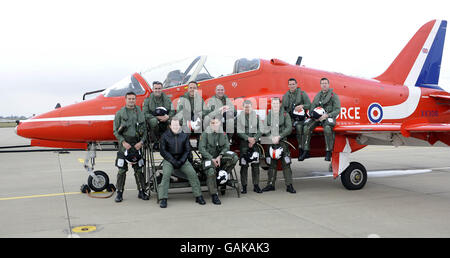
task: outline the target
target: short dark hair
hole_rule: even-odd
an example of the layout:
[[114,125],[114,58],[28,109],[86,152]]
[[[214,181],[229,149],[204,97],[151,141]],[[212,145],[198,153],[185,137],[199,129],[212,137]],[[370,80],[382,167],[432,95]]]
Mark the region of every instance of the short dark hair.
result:
[[188,85],[192,83],[196,84],[197,88],[198,87],[198,83],[195,81],[190,81],[188,84]]
[[125,95],[125,99],[128,95],[134,95],[136,98],[136,94],[132,91],[129,91],[131,92],[127,92]]
[[294,78],[290,78],[289,77],[288,82],[291,81],[295,81],[296,84],[297,82],[298,81]]
[[170,121],[169,122],[169,126],[172,122],[173,121],[177,121],[181,126],[181,122],[179,118],[174,116],[175,117],[173,117],[169,119]]
[[320,79],[320,83],[321,82],[325,80],[329,83],[329,80],[326,78],[324,77]]
[[281,99],[278,97],[273,97],[272,96],[271,101],[276,100],[280,102],[281,102]]
[[247,99],[248,100],[244,100],[243,105],[243,106],[247,104],[253,105],[252,104],[252,102],[251,101]]
[[153,81],[152,85],[162,85],[160,86],[164,85],[159,81]]
[[211,116],[210,123],[215,120],[219,121],[220,123],[221,121],[221,119],[217,116],[213,116],[212,118]]

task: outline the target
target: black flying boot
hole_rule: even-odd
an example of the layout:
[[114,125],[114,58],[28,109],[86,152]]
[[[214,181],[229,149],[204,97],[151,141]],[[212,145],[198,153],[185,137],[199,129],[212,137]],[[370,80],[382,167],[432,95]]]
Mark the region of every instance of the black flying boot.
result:
[[167,206],[167,199],[162,199],[160,203],[160,207],[162,208],[166,208]]
[[326,151],[325,160],[326,161],[331,161],[332,153],[331,151]]
[[213,194],[212,197],[212,202],[216,205],[220,205],[221,203],[221,201],[219,199],[217,194]]
[[274,185],[270,184],[269,184],[263,188],[262,191],[265,192],[270,191],[274,191],[275,189]]
[[246,194],[247,192],[247,185],[242,185],[242,189],[241,192],[242,194]]
[[262,193],[263,192],[260,188],[258,184],[255,184],[254,187],[253,191],[257,193]]
[[206,203],[203,197],[204,196],[199,196],[197,197],[196,198],[196,203],[199,203],[201,205],[207,204]]
[[304,150],[301,156],[298,157],[298,161],[303,161],[305,159],[309,158],[309,150]]
[[296,193],[296,191],[293,187],[291,183],[290,185],[287,186],[286,191],[292,193]]
[[145,200],[149,200],[149,196],[142,190],[140,190],[138,196],[139,199]]
[[117,191],[116,195],[115,202],[122,202],[123,198],[123,192],[121,191]]

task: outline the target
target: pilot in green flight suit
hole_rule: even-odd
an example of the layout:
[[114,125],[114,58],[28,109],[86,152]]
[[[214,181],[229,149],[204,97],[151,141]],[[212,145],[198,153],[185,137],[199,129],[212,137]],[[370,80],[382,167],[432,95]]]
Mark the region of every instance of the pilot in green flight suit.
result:
[[[236,120],[237,126],[237,134],[240,140],[240,164],[241,168],[240,170],[242,189],[242,193],[247,193],[247,187],[248,173],[249,161],[245,158],[248,153],[249,149],[251,149],[255,152],[259,153],[259,149],[256,145],[262,135],[260,118],[252,108],[252,102],[249,100],[245,100],[243,103],[244,110],[239,114]],[[254,185],[254,192],[263,193],[259,186],[260,171],[259,166],[259,155],[257,160],[251,162],[252,172],[252,181]]]
[[201,134],[199,142],[199,151],[202,157],[202,163],[204,171],[206,174],[207,178],[206,182],[214,204],[221,204],[217,192],[216,169],[223,170],[230,174],[232,169],[234,168],[238,160],[237,154],[231,151],[229,141],[227,135],[223,132],[220,120],[213,116],[210,120],[210,126]]
[[321,86],[321,90],[315,97],[311,106],[310,113],[311,115],[316,107],[321,107],[327,112],[317,119],[312,118],[308,118],[305,122],[304,131],[304,150],[303,154],[299,157],[299,161],[309,157],[309,153],[311,136],[313,131],[318,125],[322,125],[324,130],[324,134],[326,147],[326,152],[325,161],[331,161],[331,157],[334,144],[334,133],[333,129],[336,123],[336,118],[340,112],[340,101],[338,96],[329,86],[329,80],[326,78],[322,78],[320,81]]
[[235,124],[234,120],[236,112],[234,105],[225,93],[225,89],[223,85],[220,84],[216,86],[215,92],[216,94],[209,99],[206,107],[208,114],[205,118],[205,123],[209,126],[209,118],[215,117],[219,119],[222,123],[223,127],[223,131],[227,133],[228,138],[231,140],[235,129]]
[[[169,124],[169,120],[174,114],[173,106],[170,98],[166,94],[162,92],[162,86],[163,86],[161,82],[155,81],[153,84],[153,91],[148,98],[145,99],[143,105],[143,111],[144,115],[149,127],[150,140],[155,143],[154,149],[158,147],[159,139],[163,133],[167,130]],[[165,114],[161,115],[157,109],[162,107],[166,110]]]
[[306,92],[302,91],[301,88],[297,87],[297,82],[295,78],[290,78],[288,81],[288,85],[289,89],[284,95],[282,99],[282,107],[290,116],[294,126],[296,130],[296,134],[300,156],[303,151],[303,132],[304,122],[305,116],[298,116],[294,114],[293,115],[294,111],[301,111],[305,112],[310,109],[311,102]]
[[[188,133],[194,132],[195,133],[200,133],[202,129],[203,118],[207,113],[205,103],[202,97],[198,92],[198,83],[194,81],[190,81],[188,85],[188,90],[185,94],[181,96],[177,105],[177,112],[175,116],[182,122],[183,128],[183,132]],[[198,126],[195,128],[194,124],[189,124],[189,120],[190,122],[197,121],[198,118],[200,123],[194,123]]]
[[291,160],[290,156],[289,145],[285,142],[290,134],[292,130],[292,123],[288,112],[280,108],[280,98],[272,98],[271,103],[271,109],[268,113],[266,120],[267,120],[267,126],[270,130],[269,134],[272,144],[269,145],[269,150],[282,149],[281,155],[277,157],[269,151],[265,162],[269,164],[268,177],[268,185],[261,190],[264,191],[271,191],[275,190],[275,185],[277,174],[277,168],[278,160],[282,159],[281,161],[286,187],[286,191],[292,193],[297,193],[293,187],[292,171],[290,167]]
[[[141,112],[140,107],[135,105],[136,101],[136,94],[133,92],[128,92],[125,96],[126,105],[123,107],[116,113],[113,126],[114,134],[118,141],[119,145],[119,150],[117,154],[116,165],[119,169],[118,171],[116,187],[117,187],[117,195],[115,201],[120,203],[123,199],[123,194],[126,177],[126,173],[128,170],[128,166],[125,153],[130,153],[141,150],[146,140],[147,135],[144,114]],[[137,162],[132,163],[132,165],[134,172],[137,188],[139,192],[138,198],[145,200],[150,199],[145,193],[145,181],[143,171],[144,162],[142,158]]]

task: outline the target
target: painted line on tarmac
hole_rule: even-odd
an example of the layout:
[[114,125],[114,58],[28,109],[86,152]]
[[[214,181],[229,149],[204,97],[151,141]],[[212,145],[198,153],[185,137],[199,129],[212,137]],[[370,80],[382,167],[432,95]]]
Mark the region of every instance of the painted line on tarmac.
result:
[[[64,193],[54,193],[52,194],[43,194],[24,196],[12,197],[8,197],[0,198],[0,201],[14,200],[25,199],[38,198],[47,197],[64,196]],[[67,192],[66,195],[73,195],[82,194],[84,193],[78,192]],[[106,192],[91,192],[91,194],[103,194]],[[135,189],[125,189],[125,191],[131,191],[133,190],[138,191]]]
[[[34,198],[47,197],[62,196],[65,194],[63,193],[56,193],[52,194],[48,194],[32,195],[26,196],[12,197],[0,198],[0,201],[10,200],[27,199]],[[81,192],[67,192],[69,193],[64,193],[67,195],[81,194]]]
[[[102,159],[98,159],[98,157],[95,161],[95,163],[107,163],[114,164],[115,160],[115,158]],[[163,160],[162,156],[155,156],[155,162],[161,162]],[[78,162],[84,164],[85,160],[82,158],[77,158]]]

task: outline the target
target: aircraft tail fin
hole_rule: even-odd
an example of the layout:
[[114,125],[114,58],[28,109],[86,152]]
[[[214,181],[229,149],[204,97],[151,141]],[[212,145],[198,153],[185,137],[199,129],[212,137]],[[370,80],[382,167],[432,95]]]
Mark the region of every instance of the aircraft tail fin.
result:
[[445,37],[447,21],[443,20],[434,20],[427,23],[420,28],[396,58],[385,72],[374,79],[395,84],[439,89],[443,90],[438,85]]

